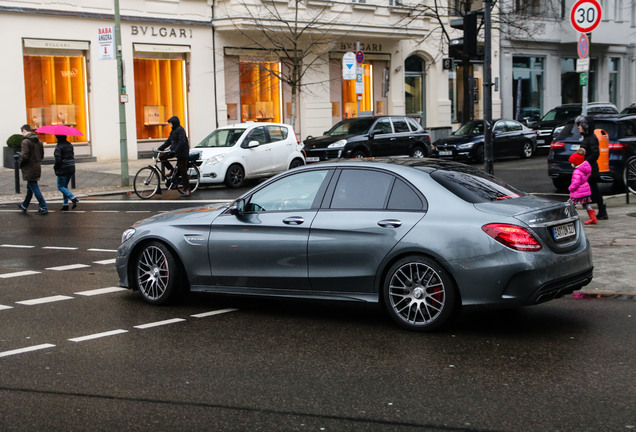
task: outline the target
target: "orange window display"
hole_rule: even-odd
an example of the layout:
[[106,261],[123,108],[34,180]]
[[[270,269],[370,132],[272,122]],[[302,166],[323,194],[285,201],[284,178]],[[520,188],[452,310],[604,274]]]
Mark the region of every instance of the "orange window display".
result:
[[[55,56],[23,55],[26,102],[28,123],[34,130],[43,125],[62,124],[74,127],[80,130],[84,135],[76,137],[68,137],[69,142],[88,142],[88,136],[86,98],[85,56]],[[57,142],[54,135],[41,135],[45,144],[53,144]]]
[[280,71],[280,63],[274,62],[242,62],[240,64],[240,74],[241,116],[242,121],[281,122],[281,87],[279,78],[276,76]]
[[[342,118],[346,119],[354,117],[358,117],[358,101],[356,91],[356,80],[343,80],[343,92],[342,96],[343,102],[343,109]],[[363,112],[372,110],[372,101],[373,97],[371,84],[372,82],[372,68],[370,64],[362,64],[360,66],[364,69],[363,80],[363,84],[364,92],[360,101],[360,111]]]
[[183,127],[187,124],[186,112],[185,75],[185,62],[181,59],[154,59],[134,58],[134,65],[137,139],[163,139],[169,136],[171,128],[167,121],[171,116],[178,116]]

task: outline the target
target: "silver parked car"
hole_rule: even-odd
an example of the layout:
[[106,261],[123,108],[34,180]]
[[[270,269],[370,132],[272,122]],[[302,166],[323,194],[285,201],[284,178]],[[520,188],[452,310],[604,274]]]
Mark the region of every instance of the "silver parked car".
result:
[[124,232],[116,263],[120,285],[140,292],[146,301],[156,304],[169,303],[189,291],[232,294],[371,302],[381,302],[397,324],[412,330],[434,330],[449,322],[461,306],[495,306],[510,307],[537,304],[572,292],[591,282],[593,267],[589,244],[573,205],[544,199],[526,194],[473,167],[454,162],[432,159],[397,158],[381,160],[352,160],[304,166],[275,176],[226,206],[188,209],[164,213],[139,222]]

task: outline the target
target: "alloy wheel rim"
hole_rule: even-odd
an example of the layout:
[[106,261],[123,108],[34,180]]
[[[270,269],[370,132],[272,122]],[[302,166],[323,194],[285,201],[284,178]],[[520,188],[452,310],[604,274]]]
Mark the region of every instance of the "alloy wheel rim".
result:
[[166,255],[157,246],[152,246],[145,249],[141,254],[138,261],[137,270],[137,280],[140,291],[148,298],[153,300],[161,297],[166,291],[169,278],[169,270]]
[[412,325],[425,325],[437,319],[444,309],[446,298],[444,284],[439,274],[431,267],[422,263],[407,263],[396,270],[389,281],[389,300],[394,313],[403,321]]

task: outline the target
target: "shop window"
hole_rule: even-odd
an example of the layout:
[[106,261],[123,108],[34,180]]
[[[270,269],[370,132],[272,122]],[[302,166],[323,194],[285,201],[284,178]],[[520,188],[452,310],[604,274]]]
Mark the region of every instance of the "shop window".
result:
[[179,116],[182,126],[186,126],[186,109],[187,105],[185,87],[185,60],[178,59],[134,58],[134,67],[137,139],[164,139],[169,136],[171,129],[167,121],[171,116]]
[[[342,95],[343,103],[343,119],[358,117],[358,100],[356,92],[356,80],[342,80],[343,97]],[[372,65],[368,64],[363,64],[359,67],[362,67],[364,72],[362,77],[363,81],[363,88],[364,92],[361,97],[360,104],[360,112],[371,111],[373,110],[372,102],[373,98],[371,82],[372,84]]]
[[406,114],[415,114],[421,116],[423,116],[425,112],[425,64],[424,60],[417,56],[409,56],[405,61],[405,102]]
[[[88,138],[86,92],[85,56],[63,56],[31,55],[23,55],[27,117],[29,125],[34,129],[44,125],[53,124],[62,124],[79,129],[85,135],[77,137],[67,137],[72,142],[86,142]],[[55,136],[49,135],[40,135],[44,143],[55,144],[56,140]]]
[[240,66],[241,121],[277,122],[281,122],[281,87],[279,78],[277,76],[280,72],[280,63],[274,62],[253,62],[241,61]]
[[531,122],[538,121],[543,113],[544,61],[544,57],[535,57],[513,56],[513,79],[512,86],[514,110],[513,109],[515,119],[522,122]]

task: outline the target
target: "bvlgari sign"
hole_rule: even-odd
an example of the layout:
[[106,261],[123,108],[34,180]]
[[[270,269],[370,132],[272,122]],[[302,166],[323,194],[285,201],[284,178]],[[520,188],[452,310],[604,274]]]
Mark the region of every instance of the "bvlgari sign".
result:
[[189,39],[193,37],[191,29],[178,28],[160,27],[151,26],[143,25],[131,25],[131,36],[147,36],[165,38],[182,39],[186,38]]

